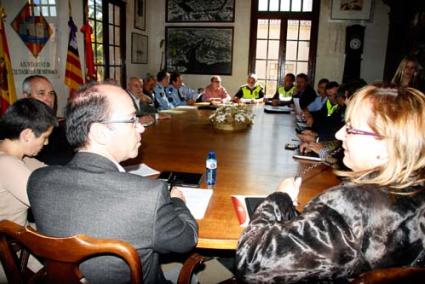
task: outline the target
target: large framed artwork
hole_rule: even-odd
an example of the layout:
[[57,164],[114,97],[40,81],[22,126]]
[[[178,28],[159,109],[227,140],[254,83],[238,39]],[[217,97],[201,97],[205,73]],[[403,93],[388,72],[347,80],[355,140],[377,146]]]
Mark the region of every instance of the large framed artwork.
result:
[[372,17],[373,0],[332,0],[331,9],[331,20],[363,20],[370,21]]
[[235,8],[235,0],[166,0],[166,21],[169,22],[234,22]]
[[144,0],[134,0],[134,27],[141,30],[145,30],[146,22],[146,1]]
[[228,75],[232,74],[233,35],[233,27],[166,27],[166,61],[168,70],[175,70],[181,73],[194,74],[207,74]]
[[148,62],[148,38],[146,35],[142,35],[137,33],[132,33],[131,50],[131,63],[134,64],[147,64]]

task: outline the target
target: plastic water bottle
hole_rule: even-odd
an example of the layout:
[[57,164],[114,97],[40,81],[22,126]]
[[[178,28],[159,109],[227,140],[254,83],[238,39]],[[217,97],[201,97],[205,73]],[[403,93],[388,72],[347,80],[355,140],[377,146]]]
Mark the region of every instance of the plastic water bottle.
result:
[[207,185],[214,185],[216,182],[216,178],[217,162],[216,155],[214,151],[210,151],[206,160],[206,181]]

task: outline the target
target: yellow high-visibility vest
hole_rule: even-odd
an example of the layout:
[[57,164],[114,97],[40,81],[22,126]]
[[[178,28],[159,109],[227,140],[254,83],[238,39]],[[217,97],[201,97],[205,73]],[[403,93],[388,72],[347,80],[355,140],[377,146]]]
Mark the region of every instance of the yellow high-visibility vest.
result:
[[294,86],[287,91],[285,90],[284,86],[280,86],[277,90],[277,91],[279,94],[279,100],[282,101],[289,101],[291,100],[293,95],[294,95],[295,90],[295,86]]
[[259,98],[259,94],[262,89],[262,86],[258,85],[251,91],[247,85],[245,85],[241,87],[243,94],[242,98],[245,99],[257,99]]

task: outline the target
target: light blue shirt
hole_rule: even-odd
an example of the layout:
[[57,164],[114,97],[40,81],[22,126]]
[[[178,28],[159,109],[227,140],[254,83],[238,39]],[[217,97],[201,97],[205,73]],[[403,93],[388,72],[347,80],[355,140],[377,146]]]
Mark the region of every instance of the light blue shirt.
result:
[[321,109],[326,102],[327,101],[327,97],[325,97],[317,96],[314,101],[307,106],[307,109],[311,112],[317,111],[321,110]]
[[191,99],[195,101],[198,99],[199,95],[200,94],[196,91],[190,88],[183,84],[180,88],[180,93],[186,100]]
[[166,110],[174,108],[175,106],[169,99],[166,95],[166,91],[164,87],[159,83],[157,83],[153,90],[153,92],[155,99],[159,106],[158,105],[158,110]]
[[[173,105],[178,106],[182,105],[186,105],[186,102],[181,92],[180,93],[180,97],[179,94],[179,90],[175,88],[171,83],[166,89],[166,95],[168,99],[172,101]],[[180,98],[181,95],[182,98]]]

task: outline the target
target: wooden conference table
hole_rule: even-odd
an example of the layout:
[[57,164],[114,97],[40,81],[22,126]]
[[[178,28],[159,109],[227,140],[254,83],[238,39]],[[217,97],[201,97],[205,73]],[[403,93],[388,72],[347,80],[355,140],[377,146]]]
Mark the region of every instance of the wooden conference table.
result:
[[[303,180],[299,197],[299,211],[311,199],[325,189],[338,183],[337,179],[330,168],[321,165],[304,173],[305,167],[310,167],[312,163],[296,161],[292,157],[293,152],[284,149],[285,143],[295,143],[290,140],[296,138],[294,116],[290,114],[272,114],[264,113],[262,105],[255,105],[251,107],[255,113],[254,124],[250,129],[238,132],[225,132],[216,130],[207,122],[212,110],[197,110],[177,109],[170,120],[160,120],[154,127],[148,127],[142,135],[142,144],[137,158],[130,160],[126,164],[144,163],[157,170],[170,170],[186,172],[197,172],[205,174],[205,160],[210,149],[216,152],[218,164],[216,185],[204,218],[198,221],[199,225],[199,237],[198,248],[223,249],[235,249],[240,235],[243,231],[238,222],[231,200],[230,196],[234,194],[247,195],[267,195],[273,192],[284,178],[302,174]],[[200,187],[205,188],[205,180]]]

